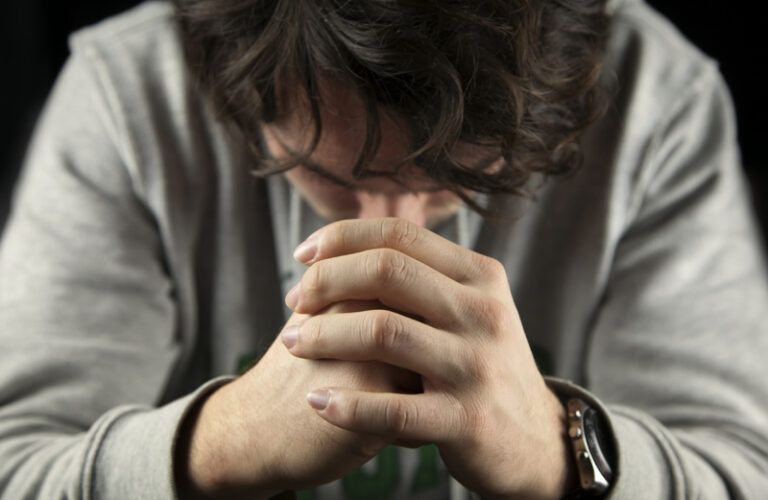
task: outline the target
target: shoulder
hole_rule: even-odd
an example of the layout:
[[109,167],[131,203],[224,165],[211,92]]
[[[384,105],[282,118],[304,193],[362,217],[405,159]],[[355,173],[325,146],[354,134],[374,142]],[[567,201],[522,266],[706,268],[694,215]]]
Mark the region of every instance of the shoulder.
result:
[[71,57],[87,67],[110,99],[127,100],[135,107],[148,103],[158,104],[171,100],[187,86],[186,64],[173,8],[168,1],[152,1],[78,31],[70,36]]
[[[614,0],[609,3],[611,31],[601,80],[609,90],[609,105],[604,115],[587,130],[583,141],[584,163],[577,175],[553,180],[539,198],[542,212],[568,206],[569,215],[584,210],[583,220],[592,222],[585,234],[603,233],[605,255],[611,255],[621,237],[635,220],[651,194],[650,186],[664,180],[700,175],[695,171],[712,168],[707,156],[713,154],[703,143],[712,139],[712,130],[728,130],[733,121],[731,105],[717,63],[686,39],[672,23],[642,0]],[[679,155],[684,152],[695,160],[687,161]]]
[[614,0],[608,4],[612,19],[611,31],[606,58],[605,77],[614,85],[617,92],[634,97],[629,104],[641,104],[648,123],[661,120],[685,97],[696,93],[704,85],[716,84],[720,78],[718,64],[694,45],[667,19],[642,0]]
[[[640,193],[644,191],[643,185],[656,173],[663,155],[659,154],[681,137],[695,140],[706,135],[706,127],[723,127],[731,121],[733,112],[725,83],[720,73],[718,63],[695,46],[667,19],[642,0],[615,0],[612,4],[612,27],[605,62],[603,78],[611,93],[610,109],[596,130],[597,135],[593,140],[613,143],[616,148],[611,176],[616,179],[624,177],[631,186],[626,189]],[[722,108],[720,113],[709,113],[715,100]],[[674,131],[684,129],[684,135]]]
[[179,92],[186,84],[186,65],[180,37],[172,6],[166,1],[150,1],[130,10],[80,30],[71,35],[69,43],[72,57],[87,66],[103,88],[112,98],[133,100],[135,105],[140,105],[142,100],[162,101]]
[[[102,86],[119,96],[136,98],[157,96],[176,91],[187,82],[184,56],[173,8],[169,2],[152,1],[78,31],[70,36],[70,46],[73,57],[84,60],[101,81]],[[152,95],[146,96],[136,92],[143,88],[150,90]]]
[[176,43],[177,36],[175,24],[173,7],[169,2],[161,1],[150,1],[90,26],[81,29],[70,36],[70,47],[73,52],[121,46],[125,48],[130,48],[140,53],[152,48],[161,48],[167,45]]
[[[167,1],[151,1],[74,33],[70,38],[71,58],[77,62],[79,71],[87,73],[113,126],[118,147],[137,185],[145,189],[161,181],[162,176],[191,177],[198,176],[202,163],[196,156],[210,139],[212,129],[218,130],[218,124],[210,114],[205,100],[190,78],[173,6]],[[168,158],[175,158],[170,164]]]

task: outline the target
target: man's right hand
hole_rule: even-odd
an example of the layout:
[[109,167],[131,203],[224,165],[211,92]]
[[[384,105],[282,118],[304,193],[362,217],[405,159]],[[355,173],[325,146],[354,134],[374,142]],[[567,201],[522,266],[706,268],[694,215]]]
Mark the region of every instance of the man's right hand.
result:
[[[214,392],[189,419],[180,438],[179,446],[187,456],[178,456],[178,477],[181,497],[212,498],[266,498],[282,490],[307,488],[335,480],[356,469],[372,458],[388,443],[379,437],[354,433],[333,426],[318,416],[306,402],[306,394],[318,386],[337,386],[385,392],[400,392],[418,390],[420,379],[417,375],[392,366],[376,362],[350,362],[327,360],[314,361],[301,359],[291,355],[278,337],[256,366],[238,379]],[[325,314],[370,308],[370,305],[345,303],[332,306]],[[299,324],[306,316],[293,315],[284,328]]]

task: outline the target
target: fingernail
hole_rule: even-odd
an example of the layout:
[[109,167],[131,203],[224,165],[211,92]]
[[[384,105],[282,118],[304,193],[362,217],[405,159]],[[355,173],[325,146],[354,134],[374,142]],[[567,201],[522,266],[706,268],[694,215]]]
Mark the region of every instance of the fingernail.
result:
[[319,390],[313,391],[307,394],[307,400],[312,408],[319,411],[326,409],[329,404],[330,398],[330,391],[326,389]]
[[295,346],[298,340],[299,332],[299,326],[291,326],[286,328],[285,328],[281,334],[281,338],[285,346],[289,349]]
[[317,252],[317,244],[316,240],[310,238],[306,241],[300,244],[296,249],[293,255],[294,259],[295,259],[303,263],[307,263],[311,262],[314,258]]
[[297,305],[299,300],[300,288],[301,283],[299,282],[289,291],[286,297],[286,304],[291,310],[295,309]]

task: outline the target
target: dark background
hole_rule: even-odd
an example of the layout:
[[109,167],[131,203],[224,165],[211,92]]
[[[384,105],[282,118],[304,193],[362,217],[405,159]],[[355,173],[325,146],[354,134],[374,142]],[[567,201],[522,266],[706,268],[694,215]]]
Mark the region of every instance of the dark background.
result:
[[[67,35],[76,29],[140,3],[136,0],[81,0],[74,2],[46,0],[4,0],[0,12],[0,53],[2,114],[0,118],[0,233],[6,217],[12,186],[38,112],[67,54]],[[651,4],[671,19],[689,39],[718,61],[734,96],[739,120],[739,134],[745,168],[751,182],[754,202],[765,234],[768,227],[768,178],[765,167],[768,163],[766,149],[760,146],[759,121],[765,114],[764,98],[759,92],[764,83],[757,75],[761,73],[757,67],[766,63],[760,53],[758,40],[764,21],[755,9],[724,7],[722,1],[700,0],[694,3],[680,0],[651,0]]]

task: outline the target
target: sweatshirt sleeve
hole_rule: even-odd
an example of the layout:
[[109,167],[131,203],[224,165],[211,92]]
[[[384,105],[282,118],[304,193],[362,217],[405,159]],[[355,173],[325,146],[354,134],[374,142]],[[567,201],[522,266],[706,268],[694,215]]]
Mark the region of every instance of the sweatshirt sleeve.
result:
[[652,156],[643,174],[643,203],[617,247],[610,282],[595,323],[586,366],[588,388],[605,403],[618,446],[618,475],[609,497],[617,499],[764,498],[768,489],[768,349],[768,278],[740,164],[731,99],[716,67],[710,63],[668,111],[667,118],[657,130]]
[[118,126],[93,67],[82,53],[75,52],[62,72],[39,122],[15,197],[13,212],[0,247],[0,474],[0,499],[103,498],[173,499],[173,441],[186,409],[223,381],[213,381],[194,394],[161,407],[167,381],[176,363],[179,350],[173,285],[164,266],[162,244],[149,211],[136,195],[120,149]]

